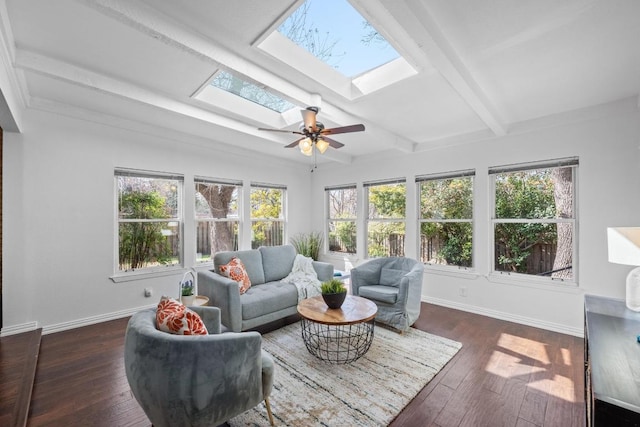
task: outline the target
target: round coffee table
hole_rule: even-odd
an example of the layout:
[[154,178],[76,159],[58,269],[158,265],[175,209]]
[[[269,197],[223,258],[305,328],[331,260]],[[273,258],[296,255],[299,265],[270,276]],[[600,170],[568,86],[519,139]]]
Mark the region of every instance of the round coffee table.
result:
[[350,363],[362,357],[369,349],[373,340],[375,319],[377,307],[374,303],[362,297],[348,295],[340,309],[329,309],[320,295],[300,301],[296,309],[301,316],[302,336],[303,340],[309,352],[318,358],[329,363],[342,364]]

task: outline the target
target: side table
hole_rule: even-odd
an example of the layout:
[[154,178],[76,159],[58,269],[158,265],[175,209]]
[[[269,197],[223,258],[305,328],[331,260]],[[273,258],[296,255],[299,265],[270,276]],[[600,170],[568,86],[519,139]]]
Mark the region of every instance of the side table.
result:
[[309,352],[321,360],[336,364],[344,364],[353,362],[363,356],[370,348],[374,335],[375,316],[377,312],[377,306],[367,299],[352,295],[348,295],[340,309],[329,309],[320,295],[300,301],[297,310],[301,317],[302,338]]

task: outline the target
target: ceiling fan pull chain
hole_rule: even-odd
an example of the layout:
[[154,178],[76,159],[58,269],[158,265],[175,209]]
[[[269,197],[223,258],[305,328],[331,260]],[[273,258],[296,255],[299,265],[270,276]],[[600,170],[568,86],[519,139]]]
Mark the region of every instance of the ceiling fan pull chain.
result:
[[317,170],[317,149],[314,149],[313,152],[314,159],[313,168],[311,169],[311,173],[313,173],[316,168]]

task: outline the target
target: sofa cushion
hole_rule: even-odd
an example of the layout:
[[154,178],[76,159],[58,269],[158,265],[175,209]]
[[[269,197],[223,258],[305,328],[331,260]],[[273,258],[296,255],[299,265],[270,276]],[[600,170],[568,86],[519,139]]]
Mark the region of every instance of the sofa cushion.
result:
[[296,253],[295,248],[291,245],[283,245],[281,246],[271,246],[269,247],[263,246],[258,249],[262,256],[262,263],[264,270],[264,276],[265,282],[279,281],[291,273]]
[[265,283],[265,279],[262,261],[262,256],[258,250],[246,250],[244,251],[225,251],[214,254],[214,260],[215,272],[221,275],[220,266],[223,265],[228,264],[233,257],[239,258],[243,263],[252,285],[255,285]]
[[222,275],[231,279],[237,282],[239,286],[240,294],[244,294],[251,286],[251,282],[244,265],[240,259],[234,256],[228,263],[220,266],[219,268]]
[[391,304],[396,304],[399,288],[394,286],[370,285],[366,286],[359,286],[358,291],[359,296],[375,301],[378,301]]
[[295,285],[278,281],[274,282],[270,282],[257,286],[251,287],[245,294],[241,296],[242,308],[242,319],[247,320],[288,308],[297,305],[298,301],[297,289]]
[[380,285],[389,286],[399,286],[402,278],[408,272],[406,271],[397,269],[387,268],[382,268],[381,271],[379,283]]
[[199,315],[176,300],[167,296],[163,296],[156,309],[156,325],[159,330],[179,335],[207,335],[208,331]]

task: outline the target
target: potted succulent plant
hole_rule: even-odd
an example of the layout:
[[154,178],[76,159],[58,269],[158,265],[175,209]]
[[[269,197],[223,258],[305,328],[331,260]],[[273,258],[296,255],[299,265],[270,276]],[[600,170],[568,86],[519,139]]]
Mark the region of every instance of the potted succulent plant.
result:
[[343,303],[345,299],[347,294],[347,290],[342,281],[338,279],[334,278],[321,284],[321,292],[323,299],[325,303],[329,308],[334,309],[340,308]]

